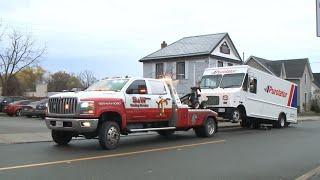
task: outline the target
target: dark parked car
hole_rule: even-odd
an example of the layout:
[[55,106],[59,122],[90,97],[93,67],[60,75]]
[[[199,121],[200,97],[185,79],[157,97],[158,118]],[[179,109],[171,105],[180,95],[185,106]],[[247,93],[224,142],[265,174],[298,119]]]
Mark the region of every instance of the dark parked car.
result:
[[7,115],[12,116],[21,116],[21,112],[23,108],[29,105],[32,101],[28,100],[19,100],[21,101],[16,101],[11,103],[4,108],[3,112],[7,113]]
[[9,104],[16,101],[25,100],[25,98],[20,96],[0,96],[0,112],[3,112],[4,108]]
[[46,109],[46,104],[48,103],[48,99],[43,99],[40,101],[33,102],[28,105],[23,107],[21,113],[21,115],[29,117],[33,117],[34,116],[43,118],[45,117]]

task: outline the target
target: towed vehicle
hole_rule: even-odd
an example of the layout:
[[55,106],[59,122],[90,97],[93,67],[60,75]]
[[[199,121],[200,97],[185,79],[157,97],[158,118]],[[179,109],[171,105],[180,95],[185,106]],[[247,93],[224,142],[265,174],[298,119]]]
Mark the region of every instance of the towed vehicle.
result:
[[48,102],[47,113],[45,120],[47,126],[51,131],[53,141],[60,145],[65,145],[69,143],[73,137],[83,136],[88,139],[98,138],[100,146],[104,149],[113,149],[117,147],[120,139],[120,135],[127,135],[131,133],[154,131],[163,136],[168,136],[172,134],[176,131],[186,131],[193,128],[197,137],[209,137],[214,135],[217,131],[217,113],[208,109],[191,109],[186,105],[182,104],[175,89],[172,84],[171,80],[143,78],[113,78],[100,81],[89,87],[86,91],[61,93],[50,97]]
[[4,108],[3,113],[4,111],[7,115],[12,116],[21,116],[21,113],[23,108],[28,106],[32,101],[30,100],[19,100],[21,101],[16,101],[12,103],[11,103]]
[[48,99],[41,99],[43,100],[33,102],[28,105],[23,107],[21,113],[22,116],[25,116],[29,118],[34,117],[39,117],[44,119],[45,118],[46,110],[46,104],[48,103]]
[[211,109],[217,112],[219,116],[228,119],[232,122],[240,122],[242,127],[258,127],[262,124],[270,124],[278,128],[282,128],[287,126],[291,123],[297,123],[297,96],[298,87],[296,84],[267,73],[246,65],[241,65],[239,66],[234,66],[215,68],[207,68],[204,73],[200,85],[201,91],[199,100],[201,108]]

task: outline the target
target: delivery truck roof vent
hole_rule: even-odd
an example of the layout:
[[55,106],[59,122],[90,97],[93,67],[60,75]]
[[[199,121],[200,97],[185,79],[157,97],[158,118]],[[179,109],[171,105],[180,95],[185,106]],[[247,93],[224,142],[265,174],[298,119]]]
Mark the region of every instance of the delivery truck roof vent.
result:
[[164,40],[161,45],[161,49],[167,47],[167,44]]

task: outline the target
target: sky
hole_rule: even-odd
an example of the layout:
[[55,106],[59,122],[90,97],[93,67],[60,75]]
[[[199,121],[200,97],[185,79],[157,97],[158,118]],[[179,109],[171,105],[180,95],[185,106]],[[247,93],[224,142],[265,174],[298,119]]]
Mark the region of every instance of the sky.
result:
[[98,78],[129,75],[134,76],[142,76],[142,64],[137,60],[159,49],[161,42],[165,41],[170,44],[184,37],[198,35],[228,32],[240,54],[245,53],[245,60],[251,55],[273,60],[280,59],[309,58],[313,72],[320,72],[320,37],[316,37],[316,0],[223,0],[199,0],[195,1],[181,0],[0,0],[0,18],[4,27],[9,30],[13,29],[27,33],[31,33],[38,46],[46,46],[47,51],[40,64],[50,72],[63,71],[78,73],[85,70],[92,71]]

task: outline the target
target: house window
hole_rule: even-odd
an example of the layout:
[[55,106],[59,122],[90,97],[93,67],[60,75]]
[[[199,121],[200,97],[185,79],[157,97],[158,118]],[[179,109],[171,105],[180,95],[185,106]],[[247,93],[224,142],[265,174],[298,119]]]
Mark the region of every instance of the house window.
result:
[[227,66],[233,66],[233,64],[231,63],[227,63]]
[[162,78],[164,73],[164,70],[163,65],[164,67],[163,63],[156,63],[156,78]]
[[218,61],[218,67],[223,67],[223,62],[222,61]]
[[176,79],[185,79],[185,62],[177,62],[176,67]]
[[220,52],[224,54],[230,54],[230,48],[228,46],[226,42],[224,42],[220,47]]
[[305,84],[307,84],[307,78],[305,73]]

